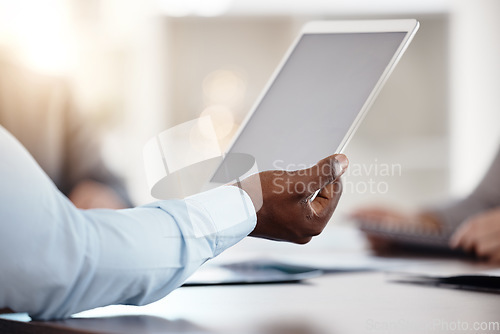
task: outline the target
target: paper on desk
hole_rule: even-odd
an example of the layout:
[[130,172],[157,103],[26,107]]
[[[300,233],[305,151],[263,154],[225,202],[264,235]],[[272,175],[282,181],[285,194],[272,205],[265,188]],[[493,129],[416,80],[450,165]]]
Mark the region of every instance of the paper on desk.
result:
[[324,273],[346,272],[382,270],[386,271],[408,265],[408,261],[380,258],[372,256],[356,254],[327,254],[290,255],[278,255],[271,257],[258,257],[235,260],[228,262],[208,263],[203,266],[186,281],[185,285],[255,284],[301,281],[307,279],[316,277]]
[[500,268],[495,269],[489,270],[488,270],[480,272],[477,274],[482,274],[490,276],[500,277]]
[[285,243],[278,243],[256,238],[248,238],[209,262],[220,265],[239,263],[255,263],[272,262],[278,265],[298,266],[302,268],[317,269],[330,273],[341,272],[368,271],[384,271],[405,269],[422,260],[380,257],[372,255],[367,251],[364,238],[356,228],[343,226],[338,226],[325,230],[323,234],[315,238],[307,245],[297,245]]
[[224,265],[204,265],[190,277],[184,284],[184,286],[217,285],[249,284],[278,283],[284,283],[299,282],[308,279],[318,277],[324,273],[320,270],[315,270],[301,267],[277,265],[273,263],[269,265],[257,262],[244,263],[239,263]]
[[388,279],[390,282],[401,283],[405,283],[430,286],[444,288],[459,289],[477,291],[483,292],[500,293],[500,269],[494,269],[472,273],[446,276],[426,275],[419,275],[404,273],[390,275]]
[[386,271],[400,269],[414,263],[414,261],[379,257],[362,254],[344,254],[340,253],[336,254],[329,253],[323,254],[320,253],[316,254],[307,253],[309,254],[282,254],[273,256],[249,258],[239,261],[233,261],[224,263],[223,265],[236,266],[236,265],[262,267],[271,267],[282,268],[288,270],[293,270],[294,266],[298,270],[320,270],[326,273],[366,271]]
[[328,254],[319,254],[314,256],[310,255],[298,255],[282,256],[273,260],[286,264],[313,268],[321,270],[328,273],[341,272],[368,271],[382,271],[391,270],[404,267],[412,264],[414,262],[410,260],[393,259],[373,256],[366,254]]

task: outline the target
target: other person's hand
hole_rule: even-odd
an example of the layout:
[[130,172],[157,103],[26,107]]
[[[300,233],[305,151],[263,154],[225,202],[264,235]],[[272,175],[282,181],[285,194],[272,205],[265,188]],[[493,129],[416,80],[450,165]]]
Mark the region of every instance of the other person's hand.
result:
[[[342,154],[336,154],[322,160],[310,168],[296,171],[266,171],[248,177],[236,185],[247,192],[257,210],[257,224],[254,231],[249,235],[268,239],[286,241],[302,244],[309,242],[313,236],[320,234],[328,222],[334,211],[340,198],[342,189],[340,177],[345,171],[348,165],[348,158]],[[312,202],[312,196],[317,190],[321,190]]]
[[450,241],[450,246],[454,248],[461,248],[466,251],[475,253],[478,257],[486,259],[492,262],[500,263],[500,208],[495,208],[473,216],[462,224],[453,235]]
[[[425,212],[413,213],[406,213],[391,209],[373,206],[375,207],[368,207],[357,209],[349,216],[360,223],[360,228],[370,225],[383,230],[416,230],[427,233],[438,233],[441,229],[441,223],[437,217],[430,213]],[[370,234],[368,228],[365,235],[372,249],[381,253],[389,251],[396,245],[390,238],[386,238],[376,235]]]

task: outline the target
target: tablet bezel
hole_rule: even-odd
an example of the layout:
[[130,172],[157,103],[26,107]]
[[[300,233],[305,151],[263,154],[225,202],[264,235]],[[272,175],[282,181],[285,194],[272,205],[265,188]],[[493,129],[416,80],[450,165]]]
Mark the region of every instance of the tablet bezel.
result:
[[[290,46],[254,103],[227,147],[224,151],[223,157],[230,153],[237,140],[244,132],[246,126],[268,92],[270,88],[288,60],[293,51],[303,36],[308,34],[360,33],[402,32],[406,34],[390,61],[369,95],[355,119],[346,133],[342,141],[337,148],[332,154],[342,152],[350,140],[373,103],[376,97],[399,61],[413,38],[419,27],[419,22],[414,19],[402,19],[394,20],[356,20],[334,21],[313,21],[304,25],[298,36]],[[221,165],[219,165],[211,179],[216,175]]]

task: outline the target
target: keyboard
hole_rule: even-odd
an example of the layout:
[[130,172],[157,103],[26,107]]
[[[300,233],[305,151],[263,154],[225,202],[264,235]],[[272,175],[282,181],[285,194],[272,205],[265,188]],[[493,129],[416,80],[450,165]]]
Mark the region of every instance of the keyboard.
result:
[[404,248],[409,248],[417,250],[427,250],[456,253],[464,253],[461,251],[450,248],[449,241],[451,237],[452,231],[438,232],[430,231],[427,229],[419,228],[418,225],[406,225],[402,224],[399,226],[388,227],[368,221],[358,221],[358,226],[365,234],[390,241],[392,245],[395,244]]

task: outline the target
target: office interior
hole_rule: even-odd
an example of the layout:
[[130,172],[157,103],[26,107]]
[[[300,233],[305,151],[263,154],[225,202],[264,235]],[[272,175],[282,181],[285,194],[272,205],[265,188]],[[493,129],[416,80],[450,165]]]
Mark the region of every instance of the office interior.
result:
[[144,173],[142,150],[147,140],[162,131],[203,115],[212,115],[221,147],[226,147],[304,23],[313,20],[348,19],[415,18],[422,24],[419,32],[382,90],[361,126],[345,150],[353,165],[345,179],[346,187],[338,215],[368,203],[390,203],[405,208],[413,208],[463,196],[471,190],[489,164],[499,142],[500,98],[496,91],[500,84],[500,50],[496,38],[500,25],[495,14],[499,10],[497,1],[350,1],[312,1],[289,4],[284,1],[252,1],[220,0],[207,2],[189,1],[120,1],[106,0],[84,1],[53,0],[43,1],[1,1],[0,43],[3,56],[43,73],[68,79],[76,96],[79,111],[93,123],[103,136],[102,155],[112,170],[125,178],[129,192],[136,205],[152,201]]
[[[332,236],[329,230],[354,226],[348,215],[354,208],[377,204],[408,210],[437,205],[467,195],[485,173],[500,144],[500,46],[498,42],[500,2],[496,0],[358,0],[354,1],[216,0],[205,1],[193,0],[0,0],[0,60],[20,65],[41,74],[64,79],[73,91],[78,112],[90,122],[96,134],[102,137],[101,153],[109,169],[124,178],[132,203],[139,205],[154,201],[147,183],[143,158],[144,145],[160,132],[201,116],[212,115],[220,147],[227,147],[290,45],[306,22],[316,20],[385,19],[414,18],[420,21],[420,29],[345,150],[351,165],[345,176],[342,199],[320,243],[312,244],[313,254],[326,248],[341,252],[360,248],[350,243],[352,239]],[[167,328],[184,332],[202,332],[198,326],[231,330],[263,322],[260,333],[316,333],[328,320],[323,307],[330,299],[329,291],[334,291],[340,300],[351,300],[338,284],[359,290],[362,302],[356,306],[361,314],[374,309],[374,320],[386,319],[385,308],[377,309],[379,300],[371,299],[371,294],[391,304],[404,295],[418,303],[406,305],[401,312],[403,318],[413,313],[431,323],[425,314],[426,300],[435,299],[434,290],[414,291],[399,285],[382,285],[378,276],[340,275],[331,281],[318,281],[325,294],[310,295],[314,282],[288,293],[291,286],[264,286],[259,294],[249,290],[177,290],[164,302],[139,310],[118,306],[102,311],[105,316],[141,314],[133,319],[110,318],[93,322],[61,322],[69,327],[131,333],[149,326],[155,333]],[[436,316],[470,320],[480,313],[489,321],[498,304],[496,295],[453,295],[443,292],[436,298]],[[342,320],[343,305],[331,306],[338,332],[348,333],[353,328],[374,332],[364,315],[357,319],[354,311]],[[265,240],[245,240],[240,250],[258,250],[261,254],[305,250],[308,246],[289,246]],[[301,318],[292,295],[309,305],[311,311]],[[218,307],[228,313],[225,327],[217,313]],[[211,310],[207,310],[206,300],[221,300]],[[472,300],[477,301],[477,314],[466,306]],[[279,309],[273,307],[273,296],[279,296]],[[448,313],[443,311],[450,303],[457,306]],[[232,304],[235,297],[244,302]],[[241,307],[250,317],[235,309]],[[361,318],[363,325],[353,325]],[[159,315],[165,312],[168,322]]]

